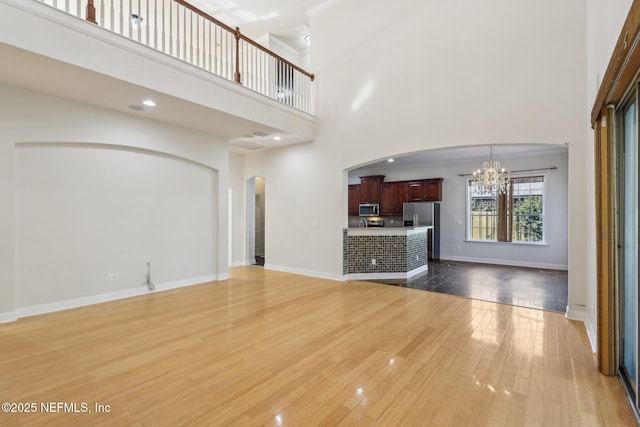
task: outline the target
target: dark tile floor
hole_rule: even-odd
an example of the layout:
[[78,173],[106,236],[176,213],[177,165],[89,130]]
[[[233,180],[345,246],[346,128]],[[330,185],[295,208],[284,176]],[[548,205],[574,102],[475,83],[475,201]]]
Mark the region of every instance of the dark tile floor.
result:
[[408,279],[370,280],[373,282],[443,293],[481,300],[551,311],[562,312],[566,311],[568,295],[568,271],[483,264],[441,260],[429,262],[429,271]]

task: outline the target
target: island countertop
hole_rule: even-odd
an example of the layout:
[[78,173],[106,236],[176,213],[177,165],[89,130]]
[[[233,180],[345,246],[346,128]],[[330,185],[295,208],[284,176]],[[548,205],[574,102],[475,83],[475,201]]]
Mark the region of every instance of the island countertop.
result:
[[345,228],[348,236],[405,236],[422,233],[427,233],[429,229],[434,228],[431,226],[420,226],[416,227],[369,227],[365,228],[363,227]]

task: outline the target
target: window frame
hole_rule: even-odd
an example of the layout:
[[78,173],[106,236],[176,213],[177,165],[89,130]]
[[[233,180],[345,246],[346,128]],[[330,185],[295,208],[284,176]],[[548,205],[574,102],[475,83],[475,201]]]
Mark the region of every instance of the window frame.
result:
[[[542,241],[538,242],[524,241],[504,241],[492,240],[472,239],[471,212],[471,191],[473,179],[469,178],[465,179],[465,203],[466,207],[465,222],[465,242],[474,243],[508,244],[521,245],[547,246],[547,229],[548,225],[547,216],[547,187],[548,173],[525,174],[512,173],[511,179],[543,177],[542,200]],[[497,235],[497,226],[496,228],[496,237]],[[513,221],[513,214],[511,214]]]

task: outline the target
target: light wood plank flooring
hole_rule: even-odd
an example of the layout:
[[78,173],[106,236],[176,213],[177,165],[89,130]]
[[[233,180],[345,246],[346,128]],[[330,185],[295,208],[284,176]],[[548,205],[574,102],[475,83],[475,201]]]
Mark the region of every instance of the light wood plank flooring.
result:
[[[0,326],[0,402],[37,403],[37,413],[0,414],[0,425],[64,425],[165,426],[188,425],[260,426],[318,425],[517,426],[631,426],[636,424],[618,379],[598,374],[583,325],[566,319],[560,314],[366,282],[337,282],[270,271],[255,266],[233,269],[233,279],[24,319]],[[81,412],[83,402],[92,413],[70,412],[44,413],[40,404],[49,402],[75,402]],[[94,403],[109,405],[110,412],[96,413]]]

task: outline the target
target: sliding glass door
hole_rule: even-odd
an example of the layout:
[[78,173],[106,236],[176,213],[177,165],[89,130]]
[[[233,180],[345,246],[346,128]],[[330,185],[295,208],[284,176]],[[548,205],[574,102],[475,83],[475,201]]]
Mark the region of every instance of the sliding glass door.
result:
[[618,180],[618,230],[620,310],[620,372],[633,395],[637,407],[638,383],[638,266],[639,262],[638,241],[638,182],[639,178],[638,167],[638,111],[637,98],[634,94],[619,113],[620,125],[620,137],[617,141],[618,158],[617,162]]

